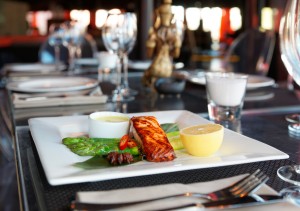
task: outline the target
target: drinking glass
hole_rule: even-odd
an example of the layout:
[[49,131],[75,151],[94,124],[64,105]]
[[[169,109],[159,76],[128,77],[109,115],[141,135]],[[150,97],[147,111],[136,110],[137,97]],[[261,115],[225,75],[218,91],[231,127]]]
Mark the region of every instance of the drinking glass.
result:
[[80,46],[83,40],[83,38],[85,31],[85,26],[84,26],[80,23],[76,21],[68,21],[62,24],[65,29],[63,35],[63,45],[67,47],[68,48],[69,56],[69,65],[68,69],[71,74],[73,70],[74,72],[75,65],[74,67],[74,62],[75,58],[80,58],[81,56],[81,50]]
[[101,82],[105,81],[109,81],[113,84],[117,83],[116,82],[115,79],[116,71],[117,55],[109,52],[107,51],[102,51],[97,54],[97,55],[99,63],[98,68],[98,81]]
[[[128,81],[128,54],[133,48],[136,41],[137,31],[137,22],[136,15],[133,13],[124,12],[126,13],[114,12],[110,12],[107,17],[106,21],[102,29],[102,38],[105,46],[107,50],[117,55],[118,59],[117,64],[117,78],[116,87],[112,94],[112,101],[115,102],[129,101],[134,99],[133,95],[137,93],[136,91],[129,88]],[[121,76],[123,72],[123,77]]]
[[[285,12],[281,20],[279,33],[280,41],[281,58],[288,72],[296,83],[300,86],[300,25],[300,4],[299,0],[289,0]],[[281,179],[296,186],[294,186],[281,190],[281,194],[288,197],[296,203],[300,204],[300,165],[291,165],[289,166],[282,166],[277,170],[277,174]],[[300,134],[300,123],[293,123],[289,125],[289,131],[295,134]],[[288,120],[292,119],[296,119],[297,115],[286,116]]]
[[60,58],[60,46],[62,45],[63,41],[64,29],[65,29],[63,25],[60,23],[54,23],[50,25],[49,30],[49,36],[48,41],[49,45],[53,47],[54,49],[54,55],[56,70],[59,70]]
[[245,74],[230,73],[216,72],[208,72],[205,74],[206,78],[206,87],[208,103],[208,107],[209,119],[219,123],[231,121],[235,121],[240,119],[246,90],[247,80],[248,76]]

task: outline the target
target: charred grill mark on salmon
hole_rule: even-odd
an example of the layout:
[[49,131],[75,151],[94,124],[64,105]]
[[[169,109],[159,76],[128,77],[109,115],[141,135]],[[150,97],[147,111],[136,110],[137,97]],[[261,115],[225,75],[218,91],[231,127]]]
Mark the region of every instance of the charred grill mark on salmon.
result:
[[169,161],[175,159],[175,153],[173,148],[169,142],[165,133],[154,116],[140,116],[138,117],[132,117],[131,119],[133,135],[138,142],[145,156],[148,161],[158,162]]

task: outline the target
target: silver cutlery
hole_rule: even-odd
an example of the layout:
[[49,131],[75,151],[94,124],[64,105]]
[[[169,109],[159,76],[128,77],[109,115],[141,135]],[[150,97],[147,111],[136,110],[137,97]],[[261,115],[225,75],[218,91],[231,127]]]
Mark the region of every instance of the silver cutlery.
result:
[[[227,199],[229,198],[242,197],[249,195],[254,192],[264,184],[269,178],[262,172],[258,168],[253,174],[249,175],[234,183],[228,187],[206,194],[202,193],[195,193],[189,192],[181,194],[171,195],[163,197],[145,200],[139,201],[121,203],[103,204],[97,204],[105,207],[109,207],[109,209],[115,208],[119,208],[124,206],[135,205],[153,201],[171,198],[182,197],[190,197],[201,198],[206,199],[212,201],[217,201]],[[71,208],[73,209],[81,203],[74,201],[71,204]]]
[[225,209],[229,209],[247,207],[253,206],[264,205],[282,202],[286,200],[282,196],[272,195],[258,195],[255,194],[243,197],[239,197],[233,198],[217,201],[201,203],[194,203],[188,204],[181,206],[177,206],[166,209],[161,209],[155,211],[173,210],[177,210],[192,207],[202,208]]
[[[167,209],[155,209],[151,208],[152,211],[177,210],[187,208],[195,207],[201,209],[201,208],[208,209],[206,208],[221,209],[238,208],[245,207],[263,205],[282,202],[286,200],[282,196],[272,195],[260,195],[252,194],[252,195],[241,197],[230,198],[222,200],[198,203],[197,202],[193,203],[189,203],[181,206],[168,207]],[[130,205],[118,207],[112,206],[103,206],[103,204],[92,204],[86,203],[76,202],[72,204],[72,210],[83,211],[81,210],[89,211],[104,210],[117,209],[115,208],[123,209],[130,208],[135,209],[134,205]],[[134,204],[137,205],[142,205],[140,204]]]

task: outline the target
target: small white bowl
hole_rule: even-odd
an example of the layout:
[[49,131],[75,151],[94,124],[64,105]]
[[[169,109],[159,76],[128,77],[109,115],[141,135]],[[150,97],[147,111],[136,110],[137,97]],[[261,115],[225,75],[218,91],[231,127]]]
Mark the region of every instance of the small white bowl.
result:
[[95,112],[89,115],[89,131],[88,133],[90,138],[121,138],[123,135],[128,134],[129,130],[129,125],[130,117],[125,114],[117,112],[108,112],[104,111],[106,112]]

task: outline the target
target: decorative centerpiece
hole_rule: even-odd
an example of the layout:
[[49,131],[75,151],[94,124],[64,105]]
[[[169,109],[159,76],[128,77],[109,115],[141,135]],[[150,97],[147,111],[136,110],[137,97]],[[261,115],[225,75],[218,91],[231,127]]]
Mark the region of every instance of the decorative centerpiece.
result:
[[146,86],[150,87],[155,92],[154,84],[158,78],[166,78],[171,77],[173,68],[173,58],[177,58],[180,54],[180,50],[182,42],[181,37],[178,31],[177,32],[176,24],[172,22],[173,16],[171,9],[172,0],[163,0],[162,4],[155,10],[156,17],[153,26],[149,30],[148,39],[146,43],[147,51],[147,55],[149,58],[153,58],[152,64],[150,66],[145,72],[143,78],[143,82]]

